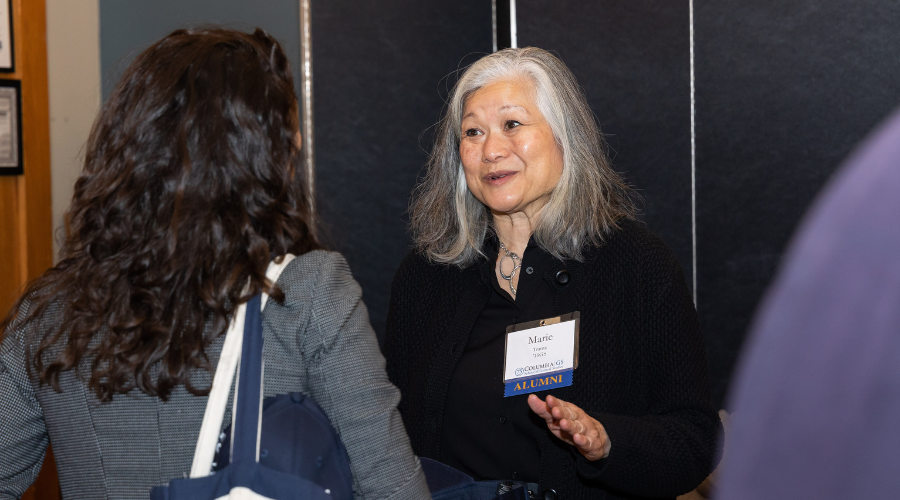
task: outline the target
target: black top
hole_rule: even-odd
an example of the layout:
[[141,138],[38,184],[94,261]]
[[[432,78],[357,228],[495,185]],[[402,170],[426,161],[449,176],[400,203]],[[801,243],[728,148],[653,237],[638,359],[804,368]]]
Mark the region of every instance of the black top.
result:
[[[579,366],[573,375],[573,385],[552,390],[553,395],[577,405],[603,425],[612,441],[609,457],[589,463],[573,448],[545,432],[540,438],[539,484],[557,490],[560,499],[672,498],[693,489],[712,471],[720,422],[710,402],[706,355],[699,324],[680,264],[669,249],[639,221],[623,221],[601,246],[586,249],[584,262],[551,260],[550,269],[540,277],[553,293],[552,316],[580,311]],[[416,454],[440,461],[445,441],[464,438],[445,434],[447,407],[453,378],[476,324],[495,291],[491,282],[485,280],[479,263],[463,268],[435,263],[415,252],[407,256],[394,277],[384,350],[390,379],[401,391],[400,411]],[[480,400],[467,405],[473,410],[456,418],[469,418],[478,413]]]
[[[526,394],[504,398],[503,365],[506,327],[515,323],[532,321],[553,316],[554,289],[541,278],[553,264],[554,258],[530,240],[522,257],[515,301],[498,282],[494,267],[498,254],[497,240],[493,237],[484,248],[487,259],[481,262],[479,268],[483,279],[491,284],[492,292],[476,321],[450,382],[445,408],[440,460],[478,479],[516,479],[529,482],[538,482],[540,474],[540,440],[547,431],[546,423],[530,410]],[[535,393],[543,399],[547,391]]]

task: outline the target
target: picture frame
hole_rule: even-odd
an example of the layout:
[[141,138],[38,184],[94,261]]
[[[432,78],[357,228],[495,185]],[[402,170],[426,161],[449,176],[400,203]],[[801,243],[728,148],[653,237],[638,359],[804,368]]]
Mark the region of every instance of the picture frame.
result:
[[14,44],[12,11],[12,0],[0,0],[0,73],[10,73],[15,71],[14,58]]
[[0,175],[21,175],[24,171],[22,136],[21,82],[17,80],[0,80]]

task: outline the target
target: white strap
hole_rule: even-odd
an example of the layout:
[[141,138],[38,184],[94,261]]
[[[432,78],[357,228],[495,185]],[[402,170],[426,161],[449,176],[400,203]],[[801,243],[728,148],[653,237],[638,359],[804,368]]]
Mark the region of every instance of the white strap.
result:
[[[230,390],[238,364],[240,359],[246,314],[246,304],[241,304],[237,309],[228,328],[220,357],[214,377],[195,450],[190,476],[192,478],[206,477],[210,474]],[[268,281],[274,284],[284,269],[296,256],[287,253],[280,264],[270,262],[266,274]],[[264,310],[269,295],[263,294],[261,301],[261,310]]]

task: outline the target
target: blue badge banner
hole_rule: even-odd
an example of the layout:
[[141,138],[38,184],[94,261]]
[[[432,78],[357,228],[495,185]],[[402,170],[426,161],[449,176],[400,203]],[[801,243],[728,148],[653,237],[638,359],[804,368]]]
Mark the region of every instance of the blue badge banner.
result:
[[508,397],[525,394],[572,385],[573,369],[548,374],[544,374],[508,382],[505,385],[504,397]]

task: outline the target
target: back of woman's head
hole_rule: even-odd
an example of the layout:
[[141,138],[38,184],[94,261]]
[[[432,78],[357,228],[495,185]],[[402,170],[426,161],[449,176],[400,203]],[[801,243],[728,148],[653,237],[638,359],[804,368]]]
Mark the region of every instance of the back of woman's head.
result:
[[[220,29],[178,30],[148,48],[132,62],[99,114],[87,145],[84,172],[76,183],[59,264],[32,283],[3,326],[21,326],[40,318],[50,304],[58,304],[62,313],[40,329],[43,336],[34,358],[40,381],[58,387],[59,373],[90,363],[90,386],[103,401],[135,388],[165,398],[178,383],[195,393],[203,391],[190,385],[191,371],[210,368],[204,348],[225,329],[235,306],[263,290],[282,296],[265,282],[265,269],[272,256],[291,252],[300,254],[318,247],[300,173],[297,106],[289,63],[279,44],[261,29],[252,34]],[[28,301],[27,313],[13,320],[23,302]]]

